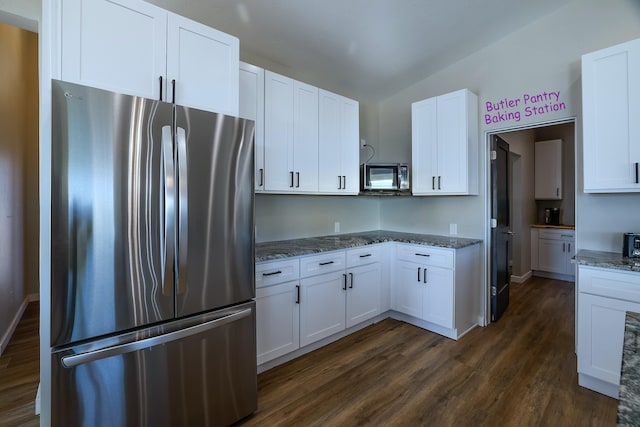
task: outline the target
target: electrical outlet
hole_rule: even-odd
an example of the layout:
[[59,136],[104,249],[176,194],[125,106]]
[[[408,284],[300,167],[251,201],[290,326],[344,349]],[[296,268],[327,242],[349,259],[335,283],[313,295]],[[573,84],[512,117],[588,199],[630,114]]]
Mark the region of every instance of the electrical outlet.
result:
[[340,231],[340,222],[334,222],[334,231],[335,233],[339,233]]
[[360,141],[360,147],[363,148],[367,145],[366,142],[366,141],[363,137]]
[[457,224],[453,223],[450,223],[449,227],[450,229],[449,234],[452,235],[457,235]]

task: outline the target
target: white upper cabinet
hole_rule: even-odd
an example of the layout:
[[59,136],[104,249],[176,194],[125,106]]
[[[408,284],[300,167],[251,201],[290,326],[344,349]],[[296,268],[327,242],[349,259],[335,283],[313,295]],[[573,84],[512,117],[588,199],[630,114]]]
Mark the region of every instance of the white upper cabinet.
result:
[[583,141],[584,177],[584,192],[640,192],[640,120],[640,39],[639,39],[585,55],[582,58]]
[[317,193],[318,189],[318,90],[314,87],[266,70],[265,75],[265,147],[264,163],[265,173],[265,191],[279,193],[301,192],[308,193]]
[[534,169],[534,194],[536,200],[561,200],[563,196],[562,187],[562,139],[556,139],[558,140],[540,141],[535,142]]
[[238,116],[239,73],[239,42],[237,38],[201,24],[172,13],[168,13],[167,42],[167,84],[172,86],[175,80],[175,99],[171,98],[175,103],[200,109]]
[[60,49],[58,57],[60,79],[126,94],[173,102],[173,80],[175,84],[176,102],[187,106],[234,115],[238,115],[238,88],[239,40],[234,37],[176,15],[140,0],[61,0]]
[[264,80],[264,69],[242,62],[240,63],[239,84],[239,116],[243,118],[255,121],[254,165],[255,173],[254,177],[255,191],[260,192],[264,189]]
[[412,194],[417,195],[465,195],[478,193],[477,161],[478,149],[477,96],[468,90],[464,89],[458,91],[421,101],[412,104]]
[[160,95],[160,77],[166,75],[167,12],[144,1],[128,0],[61,0],[62,8],[60,27],[61,35],[61,52],[60,64],[61,78],[64,80],[123,93],[157,99]]
[[345,97],[320,89],[319,94],[319,191],[324,194],[357,194],[359,190],[359,103]]

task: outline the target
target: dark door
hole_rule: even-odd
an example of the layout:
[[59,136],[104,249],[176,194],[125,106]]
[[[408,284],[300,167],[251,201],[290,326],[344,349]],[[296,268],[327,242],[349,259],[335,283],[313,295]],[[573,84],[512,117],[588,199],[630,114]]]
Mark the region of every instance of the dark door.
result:
[[507,309],[509,302],[510,272],[510,251],[511,235],[509,219],[509,176],[508,172],[509,156],[509,145],[495,134],[492,138],[491,169],[492,199],[491,217],[491,322],[497,321]]

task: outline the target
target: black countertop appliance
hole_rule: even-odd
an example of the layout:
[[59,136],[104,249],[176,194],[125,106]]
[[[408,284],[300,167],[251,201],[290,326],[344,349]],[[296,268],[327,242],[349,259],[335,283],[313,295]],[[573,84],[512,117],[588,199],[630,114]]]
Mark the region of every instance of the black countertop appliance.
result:
[[558,208],[545,208],[544,211],[544,224],[547,225],[560,225],[560,209]]

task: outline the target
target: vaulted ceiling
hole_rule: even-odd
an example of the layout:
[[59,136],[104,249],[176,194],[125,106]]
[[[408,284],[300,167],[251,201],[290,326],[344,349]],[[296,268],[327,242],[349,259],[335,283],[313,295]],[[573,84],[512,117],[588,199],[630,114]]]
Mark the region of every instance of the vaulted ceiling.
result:
[[322,82],[331,86],[327,88],[361,100],[376,100],[383,99],[522,27],[568,4],[573,0],[321,0],[150,0],[150,2],[239,37],[241,49],[241,58],[264,58],[265,62],[279,64],[283,70],[294,70],[291,76],[304,75],[309,83],[318,85]]

